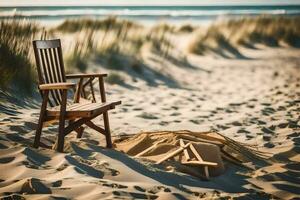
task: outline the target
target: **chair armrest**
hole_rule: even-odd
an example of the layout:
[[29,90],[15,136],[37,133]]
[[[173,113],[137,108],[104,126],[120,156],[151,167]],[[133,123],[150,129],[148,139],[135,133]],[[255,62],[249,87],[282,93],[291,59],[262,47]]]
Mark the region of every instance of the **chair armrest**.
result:
[[55,83],[43,84],[39,85],[39,89],[42,90],[47,90],[62,89],[69,89],[75,86],[77,84],[73,83],[62,82],[60,83]]
[[106,77],[107,75],[108,74],[93,73],[89,73],[85,74],[70,74],[66,75],[66,78],[69,79],[83,78],[87,78],[100,77]]

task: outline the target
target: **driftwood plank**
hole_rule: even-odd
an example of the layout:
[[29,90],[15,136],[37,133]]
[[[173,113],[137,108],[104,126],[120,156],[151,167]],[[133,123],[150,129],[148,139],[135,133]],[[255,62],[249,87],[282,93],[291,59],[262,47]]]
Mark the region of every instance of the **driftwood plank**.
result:
[[[192,143],[190,146],[191,151],[194,153],[194,154],[198,160],[198,161],[203,162],[203,159],[202,158],[193,145]],[[209,175],[208,166],[204,166],[204,170],[206,178],[209,179]]]
[[155,143],[148,148],[147,148],[138,154],[133,157],[138,157],[142,156],[156,147],[160,144],[166,141],[168,139],[164,139],[162,140],[161,140],[156,143]]
[[[187,149],[185,148],[183,151],[187,161],[189,161],[191,158]],[[185,144],[183,140],[181,138],[179,141],[181,147],[184,147]]]
[[179,147],[179,149],[178,149],[162,158],[162,159],[156,162],[156,164],[159,164],[169,159],[170,158],[175,156],[182,152],[184,149],[191,145],[191,143],[189,143],[185,144],[183,147]]
[[214,162],[202,161],[188,161],[186,162],[182,162],[182,164],[191,165],[196,166],[194,165],[198,166],[196,165],[205,166],[210,166],[214,167],[218,166],[218,164]]

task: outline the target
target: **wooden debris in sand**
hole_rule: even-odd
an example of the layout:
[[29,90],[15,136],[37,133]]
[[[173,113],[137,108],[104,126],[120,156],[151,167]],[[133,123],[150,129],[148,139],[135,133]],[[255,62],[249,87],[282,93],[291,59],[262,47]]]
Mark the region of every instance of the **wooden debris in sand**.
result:
[[172,157],[173,157],[179,154],[180,153],[189,146],[192,144],[190,143],[185,144],[183,147],[178,147],[180,148],[175,151],[167,155],[160,160],[156,162],[156,164],[160,164],[165,161]]
[[150,151],[156,147],[160,144],[166,141],[166,139],[165,139],[158,141],[158,142],[153,144],[153,145],[141,152],[136,155],[135,156],[135,157],[139,157],[142,156]]
[[[188,142],[186,145],[182,139],[179,140],[180,145],[179,149],[176,150],[167,155],[158,161],[157,160],[156,164],[160,164],[165,161],[181,153],[182,152],[184,152],[187,162],[180,162],[183,164],[187,165],[200,166],[204,166],[204,171],[206,179],[209,179],[209,175],[208,166],[217,166],[218,164],[214,162],[210,162],[204,161],[200,155],[191,142]],[[190,161],[191,158],[188,152],[187,148],[190,148],[191,150],[198,160],[196,161]],[[147,148],[146,150],[148,150]]]
[[[116,149],[117,149],[135,157],[139,157],[151,160],[158,164],[173,158],[176,162],[167,162],[164,164],[168,166],[172,165],[175,166],[178,170],[198,177],[207,179],[211,176],[219,175],[225,171],[223,160],[245,168],[250,169],[259,161],[264,161],[268,154],[258,150],[256,146],[235,141],[216,132],[193,132],[185,130],[181,130],[179,131],[168,131],[146,132],[129,137],[120,137],[115,140]],[[199,175],[202,174],[196,171],[198,167],[204,168],[204,175]],[[136,151],[130,151],[133,147]],[[148,140],[141,139],[146,137]]]

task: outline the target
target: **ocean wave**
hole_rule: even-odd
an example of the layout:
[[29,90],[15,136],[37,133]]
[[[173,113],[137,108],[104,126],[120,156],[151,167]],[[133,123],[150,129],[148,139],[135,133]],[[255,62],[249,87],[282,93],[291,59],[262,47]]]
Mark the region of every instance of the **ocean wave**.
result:
[[289,14],[300,14],[300,10],[287,10],[283,9],[267,10],[256,9],[234,10],[230,10],[226,9],[222,10],[169,10],[165,9],[157,10],[146,10],[148,9],[141,10],[119,9],[120,10],[110,9],[86,9],[82,9],[46,10],[34,10],[18,11],[17,9],[5,10],[0,11],[0,17],[3,18],[16,17],[14,16],[23,17],[33,18],[40,17],[57,17],[80,16],[112,16],[138,17],[142,16],[149,17],[203,17],[227,15],[253,15],[268,14],[272,15]]

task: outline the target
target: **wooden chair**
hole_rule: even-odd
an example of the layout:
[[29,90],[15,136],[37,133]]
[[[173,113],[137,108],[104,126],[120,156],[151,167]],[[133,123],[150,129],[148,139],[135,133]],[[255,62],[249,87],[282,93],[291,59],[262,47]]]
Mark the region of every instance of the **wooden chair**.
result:
[[[42,98],[39,120],[34,142],[34,147],[38,149],[43,126],[50,123],[58,122],[59,124],[58,135],[56,143],[56,149],[61,152],[64,150],[64,137],[73,131],[77,131],[77,137],[81,137],[84,129],[83,124],[105,135],[107,147],[112,148],[108,114],[108,111],[115,108],[115,106],[121,104],[121,101],[107,102],[106,98],[103,78],[107,76],[107,74],[79,74],[65,75],[61,45],[59,38],[54,40],[45,40],[33,41],[33,45],[39,80],[39,88]],[[98,77],[101,100],[101,102],[96,102],[92,81]],[[85,95],[85,87],[90,86],[92,97],[92,101],[80,102],[80,98]],[[91,121],[96,117],[103,114],[104,128],[99,127]],[[67,100],[67,91],[76,87],[73,102],[69,103]],[[67,79],[78,79],[78,84],[66,82]],[[68,125],[65,127],[65,121],[68,120]],[[50,106],[46,106],[49,102]]]

